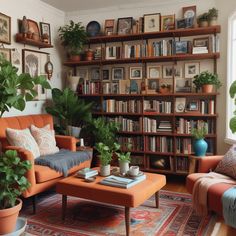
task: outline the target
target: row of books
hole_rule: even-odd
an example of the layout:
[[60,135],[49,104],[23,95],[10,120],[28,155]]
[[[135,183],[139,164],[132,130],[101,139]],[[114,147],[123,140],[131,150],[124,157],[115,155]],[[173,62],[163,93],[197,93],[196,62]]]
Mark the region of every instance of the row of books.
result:
[[143,131],[146,132],[158,132],[156,131],[165,132],[171,132],[172,130],[172,126],[170,121],[161,121],[159,122],[158,120],[146,117],[144,117],[143,120]]
[[176,159],[176,172],[188,172],[189,164],[188,158],[183,157],[179,157],[177,158]]
[[164,136],[148,136],[150,137],[146,137],[146,151],[157,152],[173,152],[173,138]]
[[177,138],[176,141],[176,153],[179,154],[191,154],[193,153],[192,146],[192,139],[188,138]]
[[132,149],[136,150],[137,151],[143,151],[144,149],[144,145],[143,138],[141,136],[129,137],[124,136],[120,136],[118,139],[118,141],[121,145],[122,143],[122,149],[124,150],[128,150],[128,144],[131,144]]
[[165,113],[170,114],[172,110],[172,102],[166,101],[150,100],[144,100],[143,105],[143,109],[145,113],[150,113],[154,112],[159,113]]
[[200,103],[200,110],[201,114],[207,114],[214,115],[215,113],[215,101],[213,100],[201,100]]

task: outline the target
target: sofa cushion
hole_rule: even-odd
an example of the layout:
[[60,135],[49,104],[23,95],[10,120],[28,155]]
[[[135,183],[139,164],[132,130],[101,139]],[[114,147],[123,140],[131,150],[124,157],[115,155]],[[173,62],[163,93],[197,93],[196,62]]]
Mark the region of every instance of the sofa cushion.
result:
[[40,154],[41,156],[53,154],[57,153],[59,150],[59,149],[56,145],[55,135],[55,131],[50,129],[50,125],[49,124],[41,128],[39,128],[33,125],[30,126],[30,128],[32,135],[37,143],[39,147]]
[[24,148],[32,153],[34,158],[36,158],[40,156],[40,153],[39,148],[35,140],[31,134],[29,129],[18,130],[16,129],[7,128],[6,130],[6,134],[8,141],[12,146],[16,146]]
[[236,145],[233,145],[225,155],[221,161],[218,164],[215,170],[214,171],[218,173],[226,175],[232,178],[236,179]]

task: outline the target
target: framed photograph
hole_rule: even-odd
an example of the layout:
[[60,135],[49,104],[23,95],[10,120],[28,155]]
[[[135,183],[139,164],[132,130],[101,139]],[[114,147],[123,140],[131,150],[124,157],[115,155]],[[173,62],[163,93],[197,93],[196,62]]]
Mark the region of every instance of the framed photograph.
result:
[[105,19],[104,29],[105,35],[112,35],[114,32],[115,20],[113,19],[107,19],[106,21]]
[[[48,44],[51,44],[51,39],[50,24],[48,23],[40,22],[40,30],[43,41],[44,40],[48,38]],[[45,42],[47,42],[46,40]]]
[[184,7],[182,8],[183,12],[183,18],[193,18],[191,17],[196,18],[196,6],[187,6],[189,7]]
[[193,39],[193,47],[207,47],[208,49],[209,43],[209,37],[206,37],[202,38],[197,38]]
[[174,14],[172,15],[161,16],[161,31],[165,31],[174,29],[175,27],[175,16]]
[[178,65],[179,66],[174,66],[174,74],[175,78],[182,78],[183,76],[183,70],[182,66]]
[[196,75],[199,74],[200,68],[200,63],[198,62],[191,62],[193,63],[187,62],[189,63],[185,63],[185,78],[192,78]]
[[145,14],[144,17],[144,30],[145,34],[147,32],[155,32],[160,31],[160,25],[161,15],[160,13],[156,13],[154,14]]
[[127,17],[125,18],[118,18],[117,25],[117,31],[118,35],[129,34],[133,33],[132,32],[133,22],[133,18],[131,17]]
[[130,79],[142,79],[142,67],[130,67]]
[[114,81],[111,85],[111,93],[114,94],[118,94],[119,92],[119,83],[114,83]]
[[199,111],[199,100],[192,100],[194,101],[190,101],[187,106],[187,110],[190,111]]
[[110,75],[109,71],[110,73],[109,69],[103,69],[102,72],[102,80],[105,80],[103,81],[108,80],[110,79],[109,73]]
[[157,78],[161,78],[162,76],[162,66],[148,66],[147,68],[148,74],[148,78],[152,78],[150,79]]
[[8,16],[4,14],[0,13],[0,43],[12,44],[11,43],[11,17]]
[[124,79],[124,68],[122,67],[114,67],[116,68],[112,68],[112,80],[120,80]]
[[148,90],[155,90],[157,92],[159,89],[159,80],[157,79],[149,79],[148,78],[147,83]]
[[192,91],[191,79],[181,78],[175,78],[175,92],[182,92],[187,93]]
[[174,72],[174,66],[172,65],[167,65],[163,66],[163,78],[169,79],[173,78]]
[[175,112],[184,112],[185,111],[186,103],[186,98],[182,97],[178,97],[180,98],[176,98],[175,103]]
[[192,17],[188,18],[186,18],[178,19],[176,21],[176,29],[187,28],[192,28],[194,23],[194,18]]
[[188,52],[188,41],[176,41],[175,44],[175,54],[187,54]]
[[93,67],[95,68],[91,68],[91,80],[100,80],[100,68],[98,67]]
[[3,56],[7,61],[11,62],[11,49],[4,48],[0,48],[0,54],[4,55]]

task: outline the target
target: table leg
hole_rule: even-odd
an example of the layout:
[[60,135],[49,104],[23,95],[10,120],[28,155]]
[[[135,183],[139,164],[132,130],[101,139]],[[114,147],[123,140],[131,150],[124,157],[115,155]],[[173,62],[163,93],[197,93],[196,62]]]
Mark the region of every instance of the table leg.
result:
[[66,214],[67,202],[67,195],[62,195],[62,219],[64,222]]
[[159,194],[158,190],[155,194],[156,209],[157,208],[159,208]]
[[129,236],[130,230],[130,208],[129,207],[125,207],[125,218],[126,232],[126,236]]

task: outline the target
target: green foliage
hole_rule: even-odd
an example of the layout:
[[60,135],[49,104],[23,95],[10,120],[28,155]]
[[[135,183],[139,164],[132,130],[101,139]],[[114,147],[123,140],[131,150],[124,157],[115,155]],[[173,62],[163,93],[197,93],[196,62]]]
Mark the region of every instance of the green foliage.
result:
[[[51,89],[50,85],[47,81],[43,76],[38,76],[33,78],[27,73],[23,73],[19,75],[17,73],[18,69],[11,64],[11,63],[7,61],[3,58],[2,54],[0,54],[0,117],[7,111],[12,107],[18,110],[23,111],[25,107],[26,102],[34,99],[37,93],[34,89],[35,85],[42,85],[42,87],[46,89]],[[18,92],[21,91],[21,93]]]
[[204,21],[208,21],[209,17],[208,13],[204,13],[202,14],[197,17],[197,21],[198,23]]
[[[230,121],[229,125],[232,132],[233,133],[235,133],[236,131],[236,110],[234,110],[233,115],[233,116],[230,120]],[[230,96],[233,100],[234,98],[234,103],[236,106],[236,96],[235,98],[236,92],[236,81],[235,81],[231,84],[229,92],[230,94]]]
[[[119,149],[121,149],[121,145],[117,143],[113,144],[115,145],[115,149],[118,150],[120,150],[120,152],[115,152],[117,156],[119,161],[126,162],[130,162],[131,160],[130,158],[131,152],[127,151],[129,152],[123,152]],[[128,144],[128,150],[130,150],[132,146],[131,144]]]
[[193,128],[193,130],[191,132],[194,138],[198,140],[200,139],[204,139],[204,138],[207,133],[207,131],[204,125],[203,127],[199,128]]
[[218,10],[215,8],[211,8],[210,10],[209,8],[208,15],[208,19],[211,19],[215,17],[217,18],[218,16]]
[[91,119],[91,110],[93,103],[87,103],[83,100],[78,98],[78,97],[71,89],[67,88],[62,91],[56,88],[52,89],[52,99],[53,103],[51,107],[46,107],[46,112],[59,119],[59,127],[55,127],[58,132],[63,134],[67,134],[67,126],[69,125],[76,126],[80,126]]
[[84,45],[87,41],[87,34],[85,29],[84,26],[81,25],[81,22],[75,23],[71,20],[69,24],[59,28],[59,36],[62,41],[62,44],[67,48],[68,48],[70,54],[75,55],[76,55],[80,54],[82,50]]
[[15,206],[16,201],[17,197],[19,197],[23,191],[25,191],[30,185],[29,181],[24,176],[27,170],[31,169],[31,163],[28,161],[22,161],[15,150],[9,150],[0,156],[0,209],[4,209],[9,208]]
[[203,71],[205,72],[202,72],[198,75],[194,76],[193,84],[194,83],[196,87],[196,88],[200,88],[203,86],[201,85],[211,84],[216,86],[216,88],[220,88],[222,85],[221,81],[219,79],[217,74],[213,74],[207,71]]

